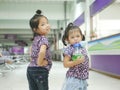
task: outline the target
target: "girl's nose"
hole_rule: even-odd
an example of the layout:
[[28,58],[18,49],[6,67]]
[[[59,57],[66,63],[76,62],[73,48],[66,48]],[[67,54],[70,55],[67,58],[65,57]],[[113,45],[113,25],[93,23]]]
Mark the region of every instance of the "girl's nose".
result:
[[50,27],[50,24],[47,24],[47,27]]
[[78,38],[75,38],[75,42],[77,39]]
[[47,24],[47,27],[50,28],[50,24]]

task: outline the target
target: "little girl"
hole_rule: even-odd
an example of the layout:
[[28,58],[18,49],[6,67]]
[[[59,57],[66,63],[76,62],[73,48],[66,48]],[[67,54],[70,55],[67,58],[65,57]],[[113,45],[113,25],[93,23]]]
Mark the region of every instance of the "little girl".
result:
[[85,40],[85,38],[81,31],[79,27],[74,25],[71,23],[69,23],[69,24],[65,30],[62,40],[64,45],[67,46],[64,50],[63,55],[64,55],[64,59],[63,61],[64,67],[69,68],[66,74],[66,78],[63,88],[63,90],[87,90],[87,83],[86,79],[88,79],[89,62],[89,60],[86,49],[84,48],[82,48],[82,52],[80,52],[84,55],[81,57],[77,58],[77,60],[72,60],[73,51],[75,50],[73,46],[75,44],[80,42],[81,41]]
[[35,15],[30,19],[30,26],[33,32],[34,37],[33,38],[31,49],[30,54],[31,52],[31,58],[30,63],[27,69],[27,75],[29,86],[29,90],[49,90],[48,85],[48,78],[49,72],[51,68],[52,64],[50,52],[50,47],[48,42],[48,38],[47,40],[46,35],[49,33],[50,29],[50,25],[49,25],[47,17],[46,17],[43,15],[42,15],[40,10],[37,10]]

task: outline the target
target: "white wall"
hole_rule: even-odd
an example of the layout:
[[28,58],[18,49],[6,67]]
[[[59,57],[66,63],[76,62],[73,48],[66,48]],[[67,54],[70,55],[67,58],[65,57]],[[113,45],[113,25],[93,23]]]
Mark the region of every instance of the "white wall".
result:
[[97,30],[98,38],[107,36],[115,34],[120,33],[120,4],[116,4],[114,3],[112,4],[106,8],[97,15],[94,17],[98,17],[96,19],[97,19],[97,23],[96,20],[94,20],[94,25],[96,22],[97,26],[96,24],[97,28]]

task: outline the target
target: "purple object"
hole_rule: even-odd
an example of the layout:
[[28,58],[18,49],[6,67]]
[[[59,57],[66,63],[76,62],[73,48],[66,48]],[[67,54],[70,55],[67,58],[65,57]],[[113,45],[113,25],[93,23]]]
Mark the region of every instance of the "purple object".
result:
[[120,55],[91,55],[91,68],[99,71],[106,72],[106,73],[118,76],[120,76]]
[[79,26],[84,23],[84,13],[82,13],[73,23],[78,26]]
[[17,38],[18,37],[14,34],[6,34],[5,33],[4,38],[7,39],[13,40]]
[[19,46],[16,46],[12,47],[12,52],[13,54],[22,55],[24,54],[24,47]]
[[102,10],[109,5],[114,1],[116,0],[96,0],[90,7],[90,16],[94,16],[94,15]]

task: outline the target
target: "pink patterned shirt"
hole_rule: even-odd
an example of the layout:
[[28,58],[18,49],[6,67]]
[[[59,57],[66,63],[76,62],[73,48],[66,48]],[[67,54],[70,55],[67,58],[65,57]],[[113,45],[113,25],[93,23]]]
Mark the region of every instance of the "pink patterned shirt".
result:
[[51,55],[50,48],[48,41],[48,39],[44,36],[39,35],[35,37],[33,42],[32,47],[31,57],[32,59],[29,65],[29,67],[40,67],[38,66],[37,65],[36,60],[37,62],[38,55],[41,45],[46,45],[47,47],[46,54],[45,55],[45,59],[48,60],[48,65],[43,67],[49,70],[51,69],[52,63]]
[[[82,52],[80,52],[84,55],[85,59],[85,62],[84,62],[73,67],[70,67],[66,74],[67,77],[74,77],[80,79],[87,79],[89,74],[88,70],[89,72],[89,60],[86,49],[84,48],[82,48]],[[72,56],[74,49],[72,45],[68,46],[68,47],[64,49],[64,51],[63,55],[68,55],[69,57],[73,57]]]

